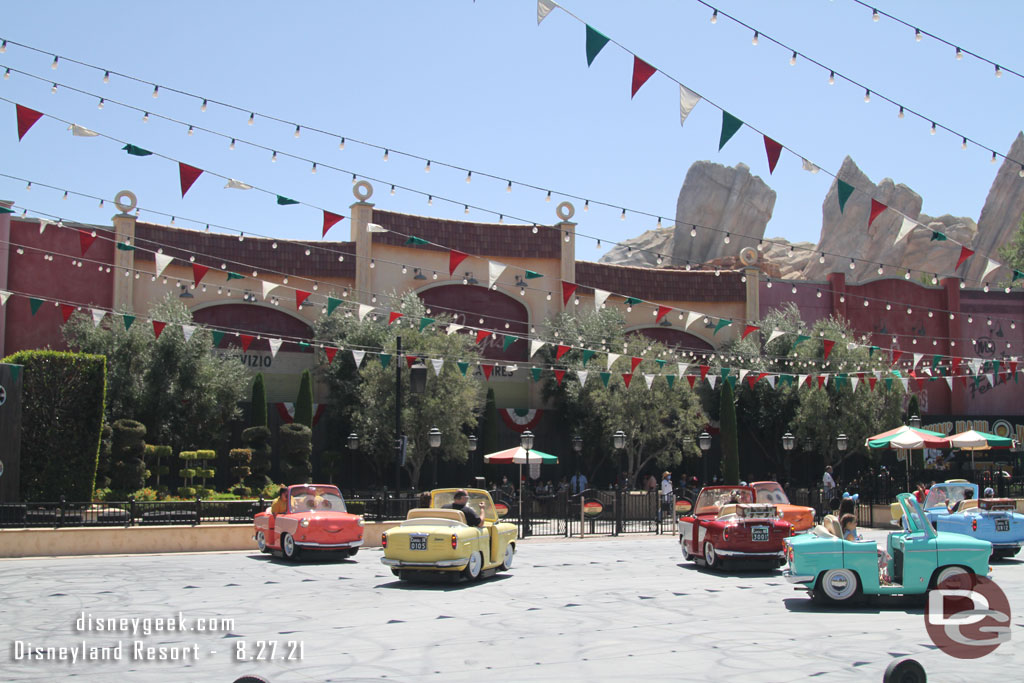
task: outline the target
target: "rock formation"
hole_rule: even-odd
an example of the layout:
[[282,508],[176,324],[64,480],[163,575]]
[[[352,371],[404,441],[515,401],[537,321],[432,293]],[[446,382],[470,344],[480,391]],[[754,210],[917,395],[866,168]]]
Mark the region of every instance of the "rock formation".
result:
[[[1004,160],[989,191],[977,225],[977,238],[972,248],[979,254],[988,254],[994,256],[1001,262],[997,249],[1011,241],[1019,226],[1024,210],[1024,178],[1020,178],[1021,164]],[[966,271],[966,278],[979,279],[984,271],[986,263],[985,258],[973,258],[962,266]],[[1024,133],[1019,133],[1007,155],[1010,159],[1024,160]],[[992,277],[1006,279],[1009,274],[1004,270],[994,273]]]

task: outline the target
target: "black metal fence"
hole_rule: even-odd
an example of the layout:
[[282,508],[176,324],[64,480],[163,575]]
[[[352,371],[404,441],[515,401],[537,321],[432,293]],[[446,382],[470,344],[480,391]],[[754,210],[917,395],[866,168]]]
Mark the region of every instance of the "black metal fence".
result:
[[53,502],[7,503],[0,504],[0,528],[43,528],[170,525],[198,525],[204,523],[251,524],[256,513],[265,508],[266,503],[259,500],[196,500],[183,501],[134,501],[85,503],[62,500]]

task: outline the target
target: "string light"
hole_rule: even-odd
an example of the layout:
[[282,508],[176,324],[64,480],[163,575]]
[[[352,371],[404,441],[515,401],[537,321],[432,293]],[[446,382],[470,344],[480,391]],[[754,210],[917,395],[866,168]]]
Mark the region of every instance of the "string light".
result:
[[192,136],[194,133],[194,129],[192,125],[190,125],[187,131],[188,136]]
[[994,73],[996,78],[1001,78],[1002,76],[1002,71],[1001,67],[997,64],[996,63]]
[[293,137],[297,139],[299,138],[301,133],[299,124],[298,126],[297,124],[294,132]]
[[51,94],[56,94],[57,92],[57,84],[55,83],[53,83],[51,89]]
[[901,105],[899,108],[898,117],[899,119],[903,119],[905,116],[904,111],[904,107]]
[[97,108],[101,110],[104,108],[104,99],[100,98],[98,103]]
[[[718,9],[714,9],[710,21],[713,24],[717,24],[718,18]],[[5,40],[4,45],[6,45],[6,41]]]
[[387,162],[389,159],[389,150],[385,149],[383,156],[383,161]]
[[429,159],[426,163],[424,171],[428,174],[431,170],[431,163]]
[[229,146],[229,150],[234,150],[235,148],[236,142],[234,138],[231,138]]
[[249,118],[247,122],[250,126],[254,125],[255,120],[255,116],[254,112],[251,112]]
[[917,42],[921,42],[922,38],[922,33],[920,29],[914,28],[915,34],[915,41]]
[[797,52],[793,51],[792,55],[789,62],[790,66],[795,66],[797,61]]
[[874,22],[878,22],[880,18],[880,16],[877,10],[876,9],[872,9],[872,19]]
[[149,116],[148,112],[144,112],[144,114],[142,118],[142,122],[146,124],[149,120]]
[[317,172],[317,166],[316,162],[314,162],[312,163],[311,172],[312,174],[316,174]]
[[273,150],[271,160],[272,162],[276,162],[277,160],[277,152]]
[[341,137],[339,141],[339,151],[343,151],[345,148],[345,138]]
[[154,84],[154,88],[152,93],[152,97],[155,99],[159,97],[159,86]]
[[867,89],[865,91],[864,102],[869,104],[870,100],[871,90]]
[[467,172],[466,180],[465,181],[466,183],[470,183],[472,178],[472,172],[471,170]]
[[58,65],[59,59],[59,57],[55,55],[51,64],[51,69],[55,70],[58,69],[59,63]]
[[961,61],[963,57],[962,51],[960,47],[956,47],[955,54],[955,58],[959,61]]
[[691,238],[695,238],[697,234],[696,226],[692,226],[690,232],[690,236]]
[[830,86],[835,84],[835,73],[834,71],[830,71],[829,80],[828,78],[828,83]]
[[4,40],[0,44],[0,54],[5,53],[7,49],[7,42],[8,41]]
[[546,202],[550,202],[551,200],[551,191],[549,190],[548,189],[545,200]]
[[201,112],[206,112],[208,107],[208,103],[206,99],[203,99],[202,103],[200,107]]
[[623,207],[620,217],[621,218],[619,219],[624,221],[626,218],[626,211]]
[[512,182],[510,179],[507,183],[506,190],[507,193],[511,193],[512,189]]
[[759,41],[759,34],[756,30],[754,32],[751,45],[752,44],[753,46],[757,46]]
[[428,206],[432,206],[433,204],[433,200],[432,195],[428,195],[428,200],[427,202]]
[[937,129],[936,125],[933,121],[931,124],[930,133],[931,135],[935,135],[937,131]]
[[584,212],[589,212],[589,200],[585,200],[584,209],[583,207]]
[[730,233],[727,232],[723,239],[724,244],[729,244],[731,240],[730,237]]
[[10,79],[10,72],[11,74],[10,68],[6,68],[6,69],[3,77],[5,81]]
[[961,149],[963,150],[967,150],[967,139],[968,138],[964,137],[962,138],[962,142]]

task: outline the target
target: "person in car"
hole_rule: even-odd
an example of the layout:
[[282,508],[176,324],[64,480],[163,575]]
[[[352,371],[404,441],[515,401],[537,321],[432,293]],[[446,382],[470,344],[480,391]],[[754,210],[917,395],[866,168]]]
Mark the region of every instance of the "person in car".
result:
[[947,500],[947,509],[950,514],[953,514],[959,511],[965,501],[971,500],[973,497],[973,490],[967,488],[964,492],[964,499],[951,504]]
[[461,510],[465,516],[468,525],[474,527],[482,526],[483,520],[481,516],[468,505],[468,493],[464,490],[460,489],[454,494],[452,502],[444,507],[450,509]]

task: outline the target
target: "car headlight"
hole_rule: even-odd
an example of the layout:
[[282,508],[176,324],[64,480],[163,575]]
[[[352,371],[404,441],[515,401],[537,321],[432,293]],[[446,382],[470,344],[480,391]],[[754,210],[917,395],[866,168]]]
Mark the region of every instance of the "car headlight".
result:
[[364,517],[360,516],[357,521],[358,526],[363,527],[365,526],[365,522]]
[[305,528],[309,526],[310,522],[310,520],[306,518],[302,518],[299,523],[299,526]]

